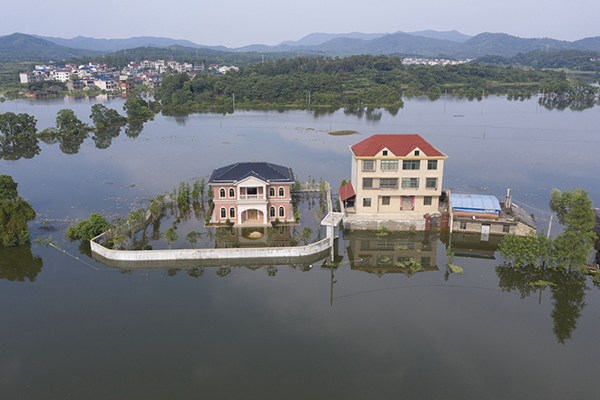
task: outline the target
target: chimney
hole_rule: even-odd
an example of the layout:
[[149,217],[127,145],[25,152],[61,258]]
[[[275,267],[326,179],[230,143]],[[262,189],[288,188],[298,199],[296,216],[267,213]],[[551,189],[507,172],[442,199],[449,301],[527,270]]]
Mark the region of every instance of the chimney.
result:
[[512,201],[510,192],[511,188],[507,189],[507,195],[506,193],[504,204],[505,208],[510,209],[512,205]]

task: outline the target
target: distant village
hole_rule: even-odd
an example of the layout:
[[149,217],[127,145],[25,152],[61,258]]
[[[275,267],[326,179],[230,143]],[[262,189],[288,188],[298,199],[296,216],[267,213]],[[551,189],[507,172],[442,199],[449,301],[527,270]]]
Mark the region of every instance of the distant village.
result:
[[[65,83],[69,91],[114,91],[128,92],[132,90],[135,85],[142,84],[150,88],[159,87],[164,73],[171,71],[179,73],[186,73],[192,78],[198,74],[206,72],[214,74],[224,74],[230,70],[238,71],[239,67],[231,66],[219,66],[211,63],[206,71],[205,64],[180,63],[173,60],[144,60],[140,62],[131,62],[122,69],[108,66],[104,64],[91,63],[82,65],[68,63],[63,66],[49,65],[36,65],[34,71],[20,72],[20,83],[25,84],[41,81],[57,81]],[[43,98],[61,91],[61,87],[57,86],[49,88],[45,91],[21,91],[26,95],[33,98]]]
[[430,66],[439,65],[455,65],[464,64],[474,60],[475,59],[457,60],[438,59],[422,58],[402,58],[402,64],[407,65],[426,65]]

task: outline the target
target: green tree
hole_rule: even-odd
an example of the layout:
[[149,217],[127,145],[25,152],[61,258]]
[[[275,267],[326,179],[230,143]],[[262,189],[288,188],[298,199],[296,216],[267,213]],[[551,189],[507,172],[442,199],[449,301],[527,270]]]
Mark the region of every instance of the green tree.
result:
[[312,237],[313,232],[312,228],[308,227],[304,227],[298,234],[298,240],[303,242],[305,244],[303,245],[308,245]]
[[57,114],[56,121],[56,125],[58,133],[62,134],[73,135],[77,135],[86,133],[89,129],[89,127],[77,118],[74,112],[70,109],[61,109]]
[[108,128],[112,126],[126,122],[126,118],[120,115],[116,110],[108,108],[101,104],[95,104],[91,109],[91,113],[90,117],[95,125],[96,129],[102,130]]
[[557,218],[564,228],[562,232],[555,238],[554,243],[555,250],[559,265],[563,266],[583,268],[593,249],[597,236],[593,230],[595,223],[595,214],[593,210],[593,203],[589,196],[588,192],[577,187],[571,191],[566,191],[562,192],[557,189],[553,189],[549,205],[551,210],[557,214]]
[[164,237],[164,239],[168,245],[168,249],[172,249],[171,248],[172,243],[176,241],[179,237],[172,226],[165,232]]
[[31,205],[18,195],[17,189],[17,185],[11,177],[7,175],[0,175],[0,244],[7,247],[25,244],[29,241],[29,235],[27,223],[35,218],[36,214]]
[[33,137],[37,133],[36,124],[37,122],[35,118],[25,113],[18,114],[18,115],[11,112],[0,114],[0,131],[4,136],[6,138],[14,138],[21,139]]
[[96,213],[91,213],[89,219],[80,221],[75,227],[70,227],[67,231],[67,237],[72,240],[81,240],[88,241],[106,231],[112,227],[102,216]]

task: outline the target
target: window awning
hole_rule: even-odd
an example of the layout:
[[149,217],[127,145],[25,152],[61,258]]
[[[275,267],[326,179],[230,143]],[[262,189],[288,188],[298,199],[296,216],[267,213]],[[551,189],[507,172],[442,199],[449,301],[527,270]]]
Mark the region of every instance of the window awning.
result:
[[345,185],[341,187],[340,186],[339,193],[341,202],[342,201],[344,201],[352,197],[356,196],[356,194],[354,190],[351,182],[350,182]]

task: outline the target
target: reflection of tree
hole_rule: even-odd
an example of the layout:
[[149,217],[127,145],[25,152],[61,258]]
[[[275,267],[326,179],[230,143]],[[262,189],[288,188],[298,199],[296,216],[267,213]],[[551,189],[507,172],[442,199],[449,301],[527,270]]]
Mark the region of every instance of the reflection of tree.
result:
[[550,288],[553,308],[551,315],[554,324],[553,331],[559,343],[563,344],[571,337],[571,333],[575,330],[577,322],[586,303],[584,302],[585,290],[590,290],[586,285],[585,276],[578,271],[569,272],[565,270],[532,266],[514,267],[509,264],[503,264],[495,268],[496,274],[500,279],[499,284],[503,291],[509,292],[515,290],[519,292],[522,299],[530,296],[539,290],[540,299],[547,285]]
[[216,273],[219,277],[224,277],[230,274],[231,272],[231,268],[227,267],[222,267],[217,270]]
[[202,268],[192,268],[187,270],[188,276],[195,278],[198,278],[204,274],[204,269]]
[[6,279],[10,281],[16,281],[23,282],[27,278],[30,282],[34,281],[44,265],[41,257],[37,256],[34,257],[31,251],[31,244],[12,247],[4,247],[0,246],[0,279]]
[[92,138],[95,144],[96,148],[101,149],[105,149],[109,148],[112,143],[112,140],[120,135],[121,131],[121,125],[117,126],[112,126],[102,129],[98,128]]
[[21,159],[21,158],[30,159],[39,154],[40,150],[37,138],[33,137],[18,138],[12,137],[6,139],[0,138],[0,158],[7,160],[15,161]]
[[143,129],[143,122],[137,121],[132,121],[126,126],[125,130],[125,134],[130,138],[136,138],[139,136]]
[[72,155],[77,154],[81,146],[87,137],[87,133],[78,133],[76,134],[59,134],[57,138],[59,145],[60,150],[65,154]]

